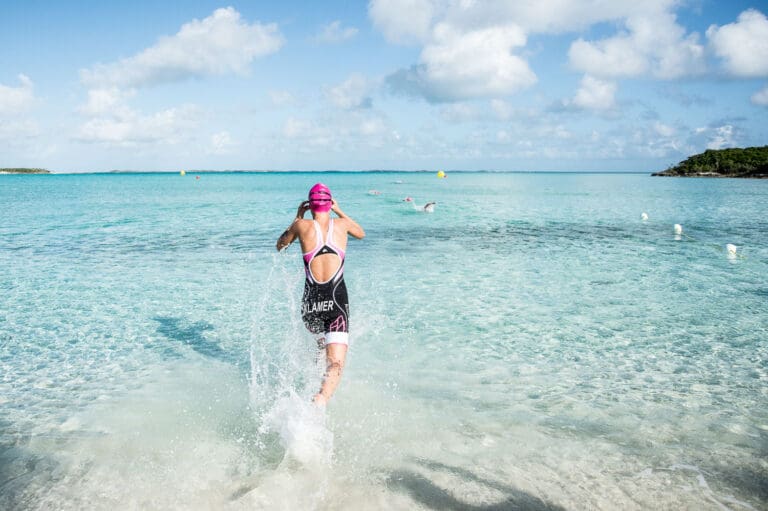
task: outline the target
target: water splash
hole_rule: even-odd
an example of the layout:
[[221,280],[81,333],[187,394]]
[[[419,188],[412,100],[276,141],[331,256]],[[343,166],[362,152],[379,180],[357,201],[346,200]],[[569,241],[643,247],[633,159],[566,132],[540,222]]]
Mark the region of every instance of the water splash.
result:
[[278,442],[283,451],[282,460],[276,470],[294,472],[298,470],[321,473],[331,465],[333,451],[333,434],[326,424],[325,410],[312,404],[311,398],[320,382],[324,359],[299,319],[297,303],[301,280],[300,275],[290,269],[297,267],[295,257],[279,254],[273,258],[273,264],[264,286],[263,295],[255,313],[250,351],[251,371],[249,386],[252,408],[259,424],[258,429],[262,447]]
[[331,465],[333,450],[333,433],[326,427],[326,417],[324,408],[315,405],[292,391],[288,396],[278,399],[266,414],[264,425],[266,430],[277,432],[285,452],[284,462],[290,463],[296,462],[305,467],[322,469]]

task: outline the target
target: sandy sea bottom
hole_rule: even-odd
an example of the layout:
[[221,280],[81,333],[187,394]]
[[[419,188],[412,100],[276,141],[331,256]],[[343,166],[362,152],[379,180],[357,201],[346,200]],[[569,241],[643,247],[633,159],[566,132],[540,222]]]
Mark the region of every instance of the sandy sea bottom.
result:
[[[9,212],[0,234],[0,416],[0,509],[472,509],[768,509],[768,340],[767,331],[768,187],[765,182],[652,179],[641,175],[451,175],[442,181],[423,174],[204,174],[196,181],[175,176],[3,176],[0,197]],[[322,372],[322,360],[298,316],[303,276],[297,248],[275,255],[273,246],[308,187],[318,179],[330,185],[345,210],[367,228],[366,240],[350,243],[346,272],[351,302],[351,347],[341,387],[324,413],[309,404]],[[430,200],[438,202],[432,214],[417,207]],[[738,254],[728,254],[725,243],[737,244]]]

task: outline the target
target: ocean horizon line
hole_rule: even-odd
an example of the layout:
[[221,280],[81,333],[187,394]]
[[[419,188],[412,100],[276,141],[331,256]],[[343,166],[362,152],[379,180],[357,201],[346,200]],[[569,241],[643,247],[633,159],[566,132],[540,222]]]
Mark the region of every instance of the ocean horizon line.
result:
[[[7,173],[11,175],[34,175],[38,176],[63,175],[138,175],[155,174],[170,175],[179,174],[182,170],[188,174],[426,174],[439,172],[439,170],[428,170],[424,169],[414,170],[388,169],[349,170],[329,169],[305,170],[257,170],[251,169],[247,170],[235,169],[220,170],[202,169],[181,169],[179,170],[120,170],[98,171],[50,171],[46,174],[23,174]],[[646,174],[650,175],[653,171],[619,170],[496,170],[486,169],[476,170],[454,169],[443,170],[446,175],[453,174],[620,174],[624,175],[637,174]]]

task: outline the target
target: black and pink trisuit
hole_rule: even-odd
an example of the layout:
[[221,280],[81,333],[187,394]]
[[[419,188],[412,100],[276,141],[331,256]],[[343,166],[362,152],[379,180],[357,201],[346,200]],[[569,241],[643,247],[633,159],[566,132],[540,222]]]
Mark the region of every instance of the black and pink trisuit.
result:
[[[348,345],[348,320],[349,308],[347,291],[343,276],[345,252],[333,243],[333,219],[330,219],[326,241],[323,241],[322,229],[317,221],[313,220],[317,240],[315,248],[303,255],[306,277],[305,286],[302,301],[302,318],[307,329],[311,332],[317,334],[324,334],[324,344],[341,344]],[[316,257],[325,254],[336,254],[340,260],[339,267],[329,280],[322,282],[317,281],[312,273],[310,266],[312,260]]]

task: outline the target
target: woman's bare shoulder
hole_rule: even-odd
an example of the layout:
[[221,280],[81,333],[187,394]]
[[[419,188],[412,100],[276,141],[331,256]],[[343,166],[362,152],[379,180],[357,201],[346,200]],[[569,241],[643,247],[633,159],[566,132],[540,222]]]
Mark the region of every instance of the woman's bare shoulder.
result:
[[334,219],[334,225],[338,228],[346,230],[349,227],[350,223],[349,219],[346,217],[337,217],[335,218]]
[[305,232],[310,230],[314,231],[313,220],[311,219],[298,219],[294,224],[297,231],[301,232]]

